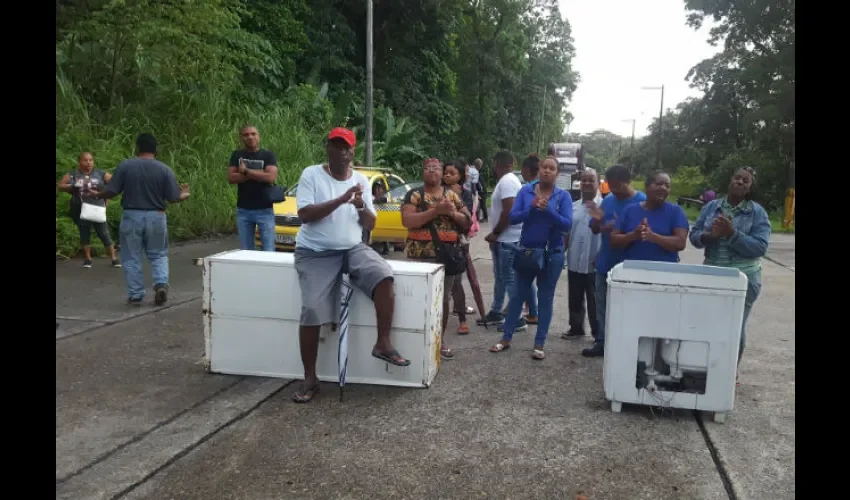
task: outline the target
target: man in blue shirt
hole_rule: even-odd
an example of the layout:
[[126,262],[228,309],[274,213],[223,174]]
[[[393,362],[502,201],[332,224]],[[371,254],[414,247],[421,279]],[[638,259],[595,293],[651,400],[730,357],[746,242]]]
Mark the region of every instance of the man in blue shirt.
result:
[[596,262],[596,297],[598,333],[593,346],[582,351],[582,355],[589,357],[597,357],[604,356],[604,351],[607,296],[607,276],[609,271],[624,259],[622,250],[612,248],[610,242],[610,235],[615,226],[617,219],[621,218],[625,209],[632,205],[646,200],[645,194],[634,189],[631,185],[631,175],[628,167],[621,165],[614,165],[606,171],[605,176],[612,196],[605,197],[598,208],[587,208],[591,218],[589,224],[594,234],[602,233],[601,245]]

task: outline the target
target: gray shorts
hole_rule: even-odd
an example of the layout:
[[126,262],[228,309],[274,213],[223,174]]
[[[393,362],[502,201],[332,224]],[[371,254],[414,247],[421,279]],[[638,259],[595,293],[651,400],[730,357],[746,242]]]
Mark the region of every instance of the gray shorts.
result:
[[379,254],[366,244],[360,243],[349,250],[314,251],[297,247],[294,252],[295,268],[298,274],[302,303],[300,322],[302,326],[315,326],[338,322],[340,296],[339,281],[342,274],[349,274],[352,284],[371,298],[377,285],[387,279],[393,279],[392,268]]

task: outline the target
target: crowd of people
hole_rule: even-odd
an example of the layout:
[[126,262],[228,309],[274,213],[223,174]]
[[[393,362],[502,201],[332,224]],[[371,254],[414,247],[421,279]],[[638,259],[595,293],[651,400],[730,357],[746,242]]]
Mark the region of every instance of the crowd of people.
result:
[[[456,358],[445,335],[452,307],[458,318],[457,335],[469,335],[468,308],[461,278],[468,269],[470,240],[479,232],[479,212],[483,222],[492,214],[489,232],[484,236],[492,255],[494,284],[491,305],[479,322],[497,325],[502,337],[488,349],[494,354],[510,349],[514,334],[536,324],[532,358],[543,361],[555,304],[555,292],[563,270],[567,269],[569,324],[561,338],[584,338],[586,322],[595,342],[581,353],[588,357],[604,356],[608,271],[624,260],[677,262],[688,241],[704,251],[706,265],[738,268],[748,279],[738,361],[746,344],[745,325],[761,288],[761,261],[769,244],[771,228],[765,209],[753,200],[757,173],[749,166],[736,170],[725,194],[706,203],[692,228],[682,208],[668,201],[672,178],[665,172],[653,172],[645,178],[645,193],[633,188],[630,168],[617,164],[605,170],[603,191],[598,173],[588,167],[580,173],[580,198],[574,201],[569,192],[557,187],[558,161],[554,156],[529,155],[520,163],[524,185],[513,172],[516,161],[511,152],[501,151],[493,158],[492,171],[496,181],[488,211],[480,180],[483,162],[423,160],[421,174],[423,185],[408,192],[401,203],[401,220],[408,233],[403,249],[408,259],[442,264],[445,274],[440,354],[443,359]],[[296,240],[294,263],[298,277],[302,303],[299,337],[305,378],[292,400],[303,403],[311,401],[320,388],[316,372],[320,326],[335,322],[336,286],[343,273],[374,302],[378,334],[371,354],[381,361],[404,367],[411,363],[392,344],[390,332],[394,309],[393,274],[391,266],[364,238],[375,226],[374,198],[386,195],[372,191],[367,178],[353,167],[356,139],[353,131],[335,127],[326,138],[327,161],[303,169],[295,198],[301,225]],[[130,304],[140,305],[145,295],[142,255],[150,260],[156,304],[167,301],[168,265],[167,205],[189,199],[189,185],[179,185],[171,168],[156,159],[156,139],[144,133],[137,140],[137,157],[121,162],[111,175],[95,168],[92,154],[81,153],[78,167],[60,180],[59,188],[72,194],[70,212],[79,229],[87,267],[91,265],[90,234],[94,228],[118,268],[123,264]],[[226,181],[237,186],[236,224],[241,248],[254,250],[256,232],[263,251],[274,251],[274,184],[278,174],[275,154],[260,148],[258,128],[248,125],[238,131],[243,146],[231,154]],[[118,262],[105,222],[98,222],[86,204],[105,208],[107,200],[120,194],[123,213],[119,229],[122,260]]]

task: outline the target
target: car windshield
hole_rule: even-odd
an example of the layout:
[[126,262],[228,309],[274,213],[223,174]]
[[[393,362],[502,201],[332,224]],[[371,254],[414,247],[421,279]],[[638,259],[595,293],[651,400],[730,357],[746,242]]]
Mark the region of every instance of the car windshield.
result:
[[388,196],[393,200],[401,201],[409,190],[418,188],[423,185],[423,181],[415,181],[410,183],[401,185],[389,191]]

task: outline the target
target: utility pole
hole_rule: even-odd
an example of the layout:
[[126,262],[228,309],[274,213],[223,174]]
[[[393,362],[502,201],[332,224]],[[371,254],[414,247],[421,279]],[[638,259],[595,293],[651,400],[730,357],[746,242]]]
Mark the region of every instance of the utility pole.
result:
[[366,166],[373,167],[373,0],[367,0],[367,25],[366,48],[366,61],[367,83],[365,109],[366,143],[365,162]]
[[792,143],[790,160],[788,168],[788,173],[786,195],[784,206],[784,214],[782,226],[784,228],[788,228],[792,227],[794,223],[795,201],[795,145]]
[[545,109],[546,99],[547,87],[548,86],[544,85],[543,92],[543,99],[541,105],[541,111],[540,134],[540,138],[538,142],[538,146],[537,153],[540,154],[540,144],[545,142],[544,131]]
[[662,143],[662,130],[664,98],[664,86],[662,83],[661,90],[661,101],[659,114],[658,131],[658,140],[657,149],[656,162],[655,166],[656,170],[660,170],[661,149]]
[[[634,168],[633,167],[634,146],[635,128],[636,119],[626,119],[621,122],[631,122],[632,126],[631,133],[629,165],[630,169]],[[620,158],[618,155],[617,162],[619,162]],[[622,140],[619,147],[622,148]]]
[[659,87],[641,87],[642,90],[661,90],[661,101],[659,114],[658,127],[658,136],[655,169],[660,170],[661,149],[662,143],[663,116],[664,104],[664,86],[663,84]]

